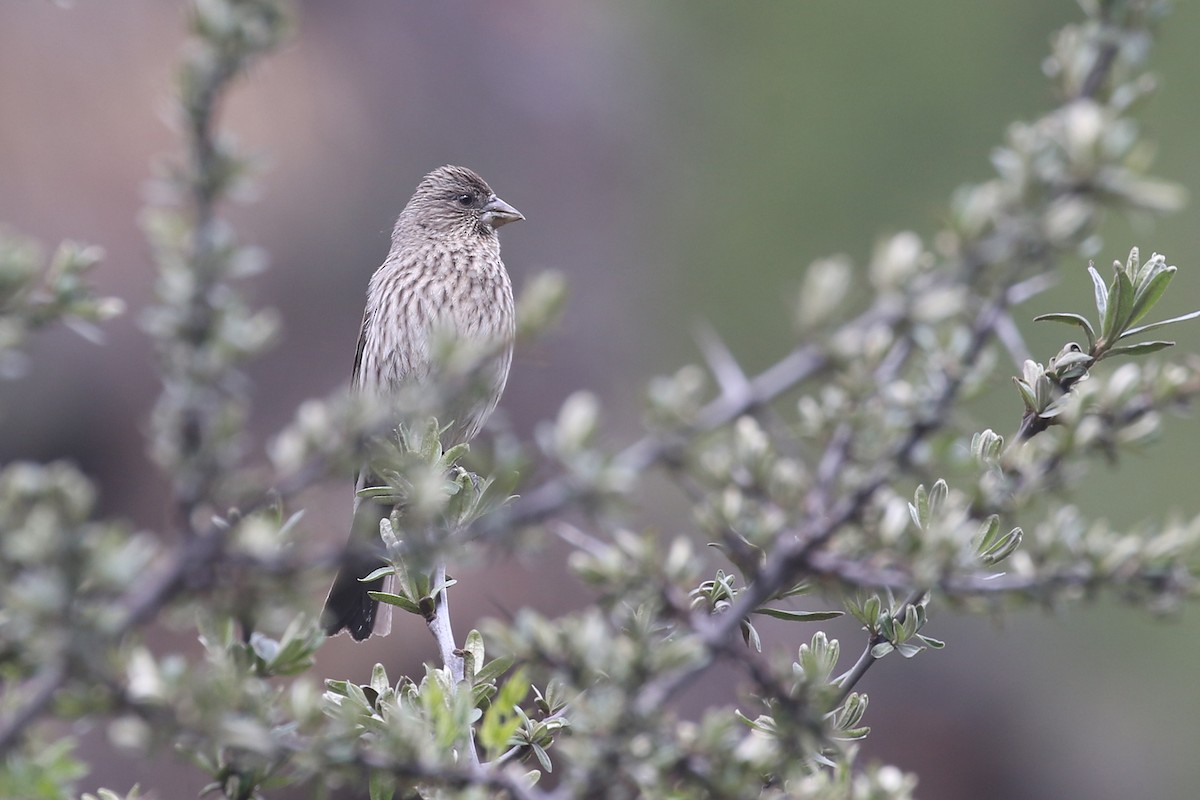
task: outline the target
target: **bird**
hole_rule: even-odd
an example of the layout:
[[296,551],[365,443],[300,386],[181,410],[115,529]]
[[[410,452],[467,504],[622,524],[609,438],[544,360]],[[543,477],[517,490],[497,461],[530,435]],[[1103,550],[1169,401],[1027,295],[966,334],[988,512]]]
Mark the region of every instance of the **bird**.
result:
[[[447,425],[441,437],[445,448],[470,441],[478,434],[503,394],[511,363],[516,327],[512,284],[501,257],[497,228],[525,217],[515,208],[499,198],[484,179],[468,168],[448,165],[433,170],[422,179],[394,225],[389,253],[369,282],[352,375],[351,389],[385,399],[396,396],[409,387],[436,382],[438,336],[446,335],[482,349],[484,357],[471,388],[447,400],[437,417]],[[331,637],[345,631],[358,642],[390,631],[390,606],[382,606],[367,593],[383,589],[383,579],[360,581],[384,563],[378,556],[379,522],[390,515],[391,507],[356,496],[354,517],[345,556],[326,599],[321,619],[325,633]],[[365,465],[357,476],[357,489],[382,484]]]

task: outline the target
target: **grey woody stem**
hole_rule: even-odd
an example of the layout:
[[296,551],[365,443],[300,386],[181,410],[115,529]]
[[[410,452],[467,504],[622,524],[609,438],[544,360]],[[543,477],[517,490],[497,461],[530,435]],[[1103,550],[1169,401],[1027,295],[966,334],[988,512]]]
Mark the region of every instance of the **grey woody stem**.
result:
[[[434,571],[433,586],[443,586],[439,591],[435,601],[433,614],[426,618],[427,625],[436,640],[443,665],[449,669],[453,681],[457,684],[465,680],[464,658],[456,644],[452,628],[448,599],[448,589],[444,587],[446,576],[445,562],[440,560]],[[467,746],[465,755],[468,762],[477,766],[481,763],[474,744],[473,728],[468,725],[468,736],[471,743]]]
[[[455,683],[465,680],[464,660],[457,647],[451,624],[447,590],[442,588],[435,599],[435,609],[433,614],[425,620],[437,643],[443,665],[448,668]],[[439,562],[435,568],[434,585],[438,586],[445,582],[446,568],[444,562]]]

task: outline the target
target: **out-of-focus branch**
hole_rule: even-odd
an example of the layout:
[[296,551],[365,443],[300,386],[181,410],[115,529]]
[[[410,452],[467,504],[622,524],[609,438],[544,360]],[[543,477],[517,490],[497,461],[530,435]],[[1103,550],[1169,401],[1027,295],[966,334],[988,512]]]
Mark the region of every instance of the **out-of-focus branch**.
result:
[[171,477],[179,524],[184,535],[193,535],[194,512],[217,499],[215,489],[239,464],[241,427],[246,413],[245,382],[237,369],[245,361],[263,350],[274,333],[271,315],[250,310],[231,281],[237,266],[244,272],[256,254],[236,246],[230,230],[218,217],[217,211],[249,167],[215,132],[215,120],[222,100],[235,79],[251,64],[278,44],[287,26],[281,0],[195,3],[189,10],[193,34],[178,80],[184,147],[183,166],[173,170],[165,186],[173,203],[147,212],[145,226],[159,262],[158,305],[147,313],[146,325],[156,344],[164,388],[154,412],[152,451]]
[[[242,164],[216,140],[214,120],[220,101],[232,82],[252,61],[276,46],[286,26],[282,7],[277,0],[243,0],[239,2],[196,3],[190,10],[194,36],[178,80],[185,141],[185,168],[175,171],[173,188],[187,215],[171,217],[165,210],[147,217],[147,229],[158,255],[160,271],[160,304],[147,315],[147,327],[156,341],[165,387],[155,412],[153,449],[170,473],[185,543],[116,603],[120,615],[103,633],[115,644],[132,630],[152,620],[188,584],[205,585],[224,548],[225,532],[218,526],[198,531],[193,512],[203,503],[212,502],[215,483],[234,462],[242,401],[235,357],[217,355],[231,351],[244,357],[267,342],[269,323],[262,319],[260,336],[231,346],[220,326],[243,311],[234,294],[216,291],[226,281],[237,252],[216,217],[216,208],[232,187]],[[59,690],[92,666],[56,662],[45,667],[23,688],[24,704],[0,724],[0,752],[7,751],[45,710]],[[79,254],[62,269],[80,273],[99,257],[95,252]]]
[[[949,423],[949,412],[966,380],[967,370],[994,339],[1013,298],[1026,296],[1020,283],[1012,279],[974,315],[969,342],[963,350],[957,368],[943,374],[941,387],[891,450],[857,485],[848,489],[837,504],[813,501],[827,512],[797,529],[787,529],[776,538],[760,569],[729,609],[715,617],[693,615],[693,631],[711,654],[731,638],[751,612],[781,590],[814,571],[813,560],[837,530],[859,518],[876,492],[895,478],[897,471],[908,466],[917,447]],[[663,675],[643,687],[632,707],[651,714],[708,667],[708,659]],[[991,253],[1009,249],[984,241],[964,252],[960,278],[971,284],[981,279]],[[746,397],[731,398],[723,395],[707,407],[704,417],[729,422],[752,405]],[[621,454],[635,453],[643,467],[655,462],[668,447],[659,440],[649,439],[635,445]],[[1087,85],[1096,92],[1116,60],[1101,48]],[[563,500],[564,492],[552,484],[535,498],[543,505],[532,504],[536,513]],[[1047,244],[1022,243],[1031,262],[1046,263],[1054,250]],[[810,368],[797,368],[788,373],[793,382],[802,381],[822,366],[819,357],[814,352]],[[826,455],[832,458],[850,445],[835,439]],[[1032,279],[1044,286],[1045,278],[1038,272]],[[1011,278],[1019,278],[1021,273],[1011,272]]]
[[22,698],[21,704],[16,711],[0,721],[0,754],[7,753],[28,726],[35,722],[50,704],[65,681],[66,671],[61,664],[53,664],[44,667],[32,678],[21,685],[20,690],[15,692]]
[[[694,426],[667,434],[651,434],[628,446],[613,458],[618,471],[639,474],[658,464],[693,438],[727,425],[757,406],[765,406],[830,365],[830,356],[814,343],[799,346],[752,379],[734,394],[723,393],[699,411]],[[494,515],[478,527],[485,530],[506,529],[541,522],[581,499],[579,490],[568,478],[553,478],[523,495],[509,512]],[[899,315],[898,311],[882,303],[844,326],[846,330],[862,329],[873,324],[893,324]]]

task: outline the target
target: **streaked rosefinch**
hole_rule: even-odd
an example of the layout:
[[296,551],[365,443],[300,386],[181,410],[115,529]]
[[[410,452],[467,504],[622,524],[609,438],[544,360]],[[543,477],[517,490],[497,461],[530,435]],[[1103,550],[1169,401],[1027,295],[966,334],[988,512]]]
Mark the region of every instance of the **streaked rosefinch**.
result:
[[[430,380],[434,362],[435,336],[448,335],[487,349],[486,361],[480,365],[476,385],[439,409],[438,420],[450,426],[441,437],[445,448],[473,439],[494,409],[507,381],[515,332],[514,304],[510,280],[502,261],[496,228],[525,217],[498,197],[480,176],[465,167],[443,166],[425,176],[395,223],[389,255],[370,280],[351,384],[357,390],[386,397],[411,384]],[[326,599],[322,621],[328,636],[346,629],[355,640],[365,640],[373,631],[385,636],[390,628],[390,605],[381,610],[367,592],[382,590],[383,580],[359,581],[384,563],[366,553],[365,543],[378,541],[380,520],[390,515],[390,507],[356,497],[350,549]],[[380,483],[364,468],[358,477],[358,489]],[[353,546],[360,541],[365,545],[355,554]]]

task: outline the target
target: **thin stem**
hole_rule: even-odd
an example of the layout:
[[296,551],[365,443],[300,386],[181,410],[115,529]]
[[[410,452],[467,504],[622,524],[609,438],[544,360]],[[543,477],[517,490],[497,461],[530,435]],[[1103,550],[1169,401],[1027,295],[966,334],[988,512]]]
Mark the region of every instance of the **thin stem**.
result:
[[[877,632],[868,638],[867,644],[859,658],[850,670],[837,679],[840,689],[835,705],[840,705],[847,699],[854,688],[878,659],[873,653],[876,646],[888,640]],[[926,593],[924,589],[915,589],[910,591],[901,604],[894,618],[897,623],[903,623],[907,615],[907,609],[921,601]]]
[[[448,668],[454,681],[458,683],[465,680],[464,659],[456,643],[451,624],[448,600],[448,589],[442,588],[435,599],[433,613],[426,618],[427,625],[437,644],[443,665]],[[446,581],[446,567],[444,561],[439,561],[434,572],[434,586],[440,586]]]
[[[448,598],[448,588],[444,586],[446,579],[446,566],[444,560],[439,560],[434,571],[434,586],[442,586],[435,599],[433,613],[426,617],[427,626],[437,642],[442,663],[450,672],[453,682],[457,685],[465,682],[465,658],[457,644],[452,628]],[[474,743],[474,727],[468,722],[466,731],[468,742],[464,754],[470,764],[478,767],[480,763],[479,755]]]

